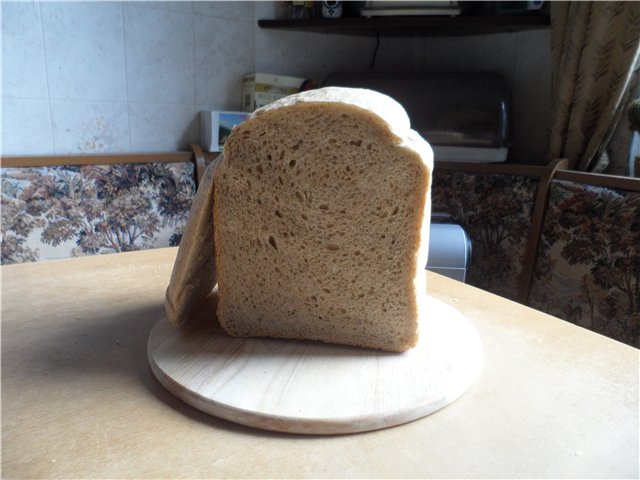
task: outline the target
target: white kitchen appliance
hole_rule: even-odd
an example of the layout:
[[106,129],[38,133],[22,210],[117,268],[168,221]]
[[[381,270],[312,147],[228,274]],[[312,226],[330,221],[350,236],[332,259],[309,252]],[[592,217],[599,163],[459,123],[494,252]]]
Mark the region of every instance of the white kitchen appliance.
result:
[[465,230],[459,225],[454,224],[432,223],[430,228],[429,251],[427,266],[428,270],[441,274],[458,281],[466,282],[467,272],[470,265],[472,249],[471,245],[471,241]]
[[412,128],[420,133],[432,145],[435,161],[441,161],[489,163],[507,161],[509,138],[509,93],[506,78],[494,73],[427,73],[423,72],[401,73],[375,72],[352,72],[348,73],[332,73],[324,82],[324,86],[337,86],[367,88],[387,94],[402,104],[410,117]]

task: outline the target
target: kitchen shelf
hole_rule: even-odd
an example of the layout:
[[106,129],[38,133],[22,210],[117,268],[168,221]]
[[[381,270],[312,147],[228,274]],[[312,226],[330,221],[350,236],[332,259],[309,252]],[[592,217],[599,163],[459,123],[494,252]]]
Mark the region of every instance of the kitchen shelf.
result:
[[274,20],[262,19],[257,21],[260,28],[332,34],[371,36],[456,36],[501,33],[507,33],[528,30],[537,30],[549,28],[550,22],[549,16],[540,14],[528,14],[528,15],[482,16],[436,16],[349,18],[327,19],[323,18]]

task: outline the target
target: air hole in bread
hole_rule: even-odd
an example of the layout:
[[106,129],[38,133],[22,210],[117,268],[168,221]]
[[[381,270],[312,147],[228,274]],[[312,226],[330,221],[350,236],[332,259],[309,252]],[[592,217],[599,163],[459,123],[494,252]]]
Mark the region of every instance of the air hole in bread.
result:
[[303,194],[299,191],[296,191],[295,194],[296,199],[301,203],[304,203],[305,199]]
[[269,236],[268,241],[269,244],[276,250],[278,250],[277,244],[275,239],[273,236]]
[[336,244],[329,244],[325,247],[329,250],[332,251],[337,251],[341,248]]
[[294,159],[293,159],[289,161],[289,168],[294,168],[296,164],[296,160]]
[[329,210],[329,206],[325,204],[320,204],[318,207],[319,209],[324,210]]
[[283,217],[280,211],[279,210],[275,210],[275,216],[280,217],[278,218],[283,218]]

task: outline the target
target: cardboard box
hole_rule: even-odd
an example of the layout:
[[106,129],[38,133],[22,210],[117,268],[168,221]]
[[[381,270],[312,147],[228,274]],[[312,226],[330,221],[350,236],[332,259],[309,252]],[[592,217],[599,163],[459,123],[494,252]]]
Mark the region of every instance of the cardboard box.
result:
[[243,110],[250,112],[279,99],[298,92],[305,79],[301,78],[259,73],[252,73],[243,76],[242,100]]
[[201,111],[201,143],[204,150],[211,152],[220,152],[233,127],[243,122],[250,115],[246,112],[228,111]]

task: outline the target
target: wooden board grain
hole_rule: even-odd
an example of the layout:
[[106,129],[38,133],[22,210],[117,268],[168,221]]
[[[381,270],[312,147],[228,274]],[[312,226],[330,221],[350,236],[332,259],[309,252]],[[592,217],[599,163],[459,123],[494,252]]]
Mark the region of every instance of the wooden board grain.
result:
[[420,340],[417,346],[402,354],[314,342],[259,338],[232,338],[225,334],[211,317],[179,328],[171,325],[161,317],[151,331],[148,343],[148,358],[153,373],[163,386],[187,403],[205,412],[241,424],[274,431],[311,434],[334,434],[359,432],[399,425],[428,415],[452,403],[465,392],[479,375],[483,357],[481,340],[471,322],[453,307],[429,296],[431,316],[420,323]]

